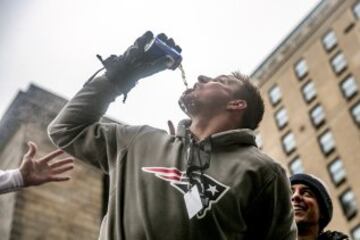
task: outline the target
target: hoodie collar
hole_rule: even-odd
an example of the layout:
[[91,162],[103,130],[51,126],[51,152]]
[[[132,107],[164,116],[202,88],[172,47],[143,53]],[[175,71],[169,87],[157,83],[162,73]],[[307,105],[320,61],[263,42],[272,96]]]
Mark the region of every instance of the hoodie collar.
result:
[[[251,145],[256,146],[255,138],[255,134],[253,130],[245,128],[241,128],[243,129],[235,129],[222,132],[216,133],[207,138],[211,140],[212,146],[213,148],[232,145]],[[177,137],[182,138],[186,138],[186,131],[189,127],[191,123],[191,120],[187,119],[186,119],[179,122],[176,134]]]

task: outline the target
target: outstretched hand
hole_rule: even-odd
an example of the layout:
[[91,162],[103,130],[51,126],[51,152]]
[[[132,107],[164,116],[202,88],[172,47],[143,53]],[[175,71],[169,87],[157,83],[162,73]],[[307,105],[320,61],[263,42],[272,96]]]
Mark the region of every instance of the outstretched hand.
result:
[[51,160],[64,153],[62,150],[56,150],[38,159],[33,159],[37,151],[37,147],[35,143],[31,142],[28,142],[28,146],[29,148],[27,152],[24,156],[20,167],[20,171],[23,177],[24,185],[25,187],[39,185],[50,182],[57,182],[66,181],[70,179],[70,177],[61,175],[61,174],[73,169],[74,165],[73,166],[74,158],[70,157],[58,160],[52,163],[50,163]]

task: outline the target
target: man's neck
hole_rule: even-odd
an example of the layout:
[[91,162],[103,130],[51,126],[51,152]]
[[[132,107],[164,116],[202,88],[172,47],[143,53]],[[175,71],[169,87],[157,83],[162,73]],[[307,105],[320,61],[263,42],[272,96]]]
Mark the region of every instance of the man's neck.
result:
[[298,240],[315,240],[318,238],[319,228],[317,225],[306,226],[301,224],[300,226],[298,223]]
[[317,238],[317,236],[310,235],[304,236],[300,236],[299,234],[298,239],[299,240],[316,240]]
[[190,126],[190,130],[200,141],[205,139],[213,134],[233,129],[236,129],[236,126],[231,122],[223,115],[218,115],[211,118],[197,118],[199,117],[192,118],[192,122]]

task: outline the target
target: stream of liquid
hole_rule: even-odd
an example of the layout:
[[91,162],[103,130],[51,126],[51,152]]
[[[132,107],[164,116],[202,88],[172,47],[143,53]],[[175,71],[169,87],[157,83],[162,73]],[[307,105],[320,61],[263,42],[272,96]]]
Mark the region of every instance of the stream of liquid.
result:
[[188,85],[188,81],[187,83],[185,72],[183,67],[181,63],[178,67],[181,72],[181,76],[184,84],[187,90],[189,88]]

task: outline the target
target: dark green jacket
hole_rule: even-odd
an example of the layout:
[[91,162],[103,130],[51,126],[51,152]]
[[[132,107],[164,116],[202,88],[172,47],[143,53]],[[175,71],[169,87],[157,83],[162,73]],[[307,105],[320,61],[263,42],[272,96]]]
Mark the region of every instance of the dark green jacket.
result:
[[107,214],[103,220],[99,239],[108,240],[118,240],[122,239],[135,240],[147,239],[162,240],[177,239],[181,240],[192,239],[284,240],[296,239],[296,231],[290,199],[291,193],[287,177],[281,167],[256,147],[253,132],[248,129],[239,129],[215,134],[206,140],[211,148],[209,156],[209,167],[202,172],[192,171],[193,180],[199,185],[204,208],[192,219],[188,218],[183,195],[188,191],[189,178],[185,173],[187,168],[186,153],[187,140],[183,125],[175,137],[164,131],[148,126],[132,126],[124,124],[106,123],[98,122],[117,95],[115,88],[105,77],[99,77],[84,86],[63,109],[49,127],[49,135],[55,144],[69,153],[103,170],[110,178],[109,200]]
[[323,232],[319,235],[318,240],[349,240],[349,237],[346,235],[340,232],[336,231],[326,231],[324,232]]

